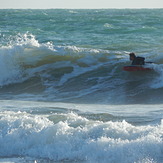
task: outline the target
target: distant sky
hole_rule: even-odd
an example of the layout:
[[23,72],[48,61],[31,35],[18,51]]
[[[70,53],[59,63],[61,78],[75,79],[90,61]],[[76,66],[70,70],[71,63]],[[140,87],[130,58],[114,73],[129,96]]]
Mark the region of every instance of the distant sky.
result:
[[12,8],[16,9],[21,8],[43,9],[50,8],[163,8],[163,0],[0,0],[0,9],[8,8]]

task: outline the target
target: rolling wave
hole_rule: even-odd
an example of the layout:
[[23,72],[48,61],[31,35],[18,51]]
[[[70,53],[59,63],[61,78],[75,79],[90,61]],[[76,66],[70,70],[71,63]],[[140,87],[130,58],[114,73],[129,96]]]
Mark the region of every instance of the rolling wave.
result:
[[[143,102],[151,102],[155,101],[162,91],[163,85],[162,77],[163,75],[163,66],[160,60],[159,65],[153,64],[147,65],[155,71],[149,72],[140,72],[130,73],[121,71],[124,65],[130,64],[128,60],[128,52],[122,51],[112,51],[100,49],[94,49],[71,46],[56,46],[49,42],[40,44],[32,34],[27,33],[23,35],[18,35],[6,46],[1,46],[0,51],[0,66],[1,64],[0,76],[1,96],[11,95],[12,96],[17,97],[21,94],[21,98],[33,98],[33,95],[37,99],[60,101],[73,101],[77,102],[82,100],[86,102],[119,103],[127,102],[135,103],[136,101]],[[151,59],[157,62],[156,57],[152,54],[147,56],[147,59]],[[152,99],[152,94],[156,94],[156,98]],[[149,91],[149,98],[145,95]]]

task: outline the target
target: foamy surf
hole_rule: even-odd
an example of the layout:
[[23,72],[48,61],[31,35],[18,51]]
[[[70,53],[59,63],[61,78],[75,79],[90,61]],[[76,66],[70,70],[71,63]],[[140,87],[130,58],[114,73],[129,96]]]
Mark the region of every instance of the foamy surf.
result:
[[[162,143],[163,123],[161,119],[157,124],[141,125],[134,125],[134,118],[130,123],[124,120],[121,117],[124,111],[120,106],[104,106],[105,107],[111,108],[109,112],[115,112],[111,114],[106,114],[86,112],[85,107],[90,108],[87,110],[93,110],[92,108],[97,109],[96,106],[73,104],[28,102],[10,101],[1,101],[0,124],[1,124],[0,129],[1,130],[0,139],[1,146],[0,155],[3,158],[7,157],[12,158],[15,156],[21,157],[17,160],[23,159],[27,161],[46,161],[48,160],[62,162],[105,162],[122,162],[126,163],[133,162],[153,162],[157,162],[161,163],[162,157]],[[125,111],[125,114],[129,116],[130,112]],[[148,106],[140,106],[142,110]],[[122,106],[126,109],[130,106]],[[85,112],[81,111],[85,109]],[[119,115],[119,120],[117,120]],[[102,108],[102,106],[98,106]]]

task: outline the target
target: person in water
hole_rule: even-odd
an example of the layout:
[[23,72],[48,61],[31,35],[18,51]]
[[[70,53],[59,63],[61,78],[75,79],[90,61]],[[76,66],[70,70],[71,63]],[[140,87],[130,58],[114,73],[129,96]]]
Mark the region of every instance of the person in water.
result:
[[132,62],[131,66],[132,65],[144,65],[145,63],[145,58],[143,57],[138,57],[134,54],[136,53],[130,53],[129,56],[130,54],[130,59]]

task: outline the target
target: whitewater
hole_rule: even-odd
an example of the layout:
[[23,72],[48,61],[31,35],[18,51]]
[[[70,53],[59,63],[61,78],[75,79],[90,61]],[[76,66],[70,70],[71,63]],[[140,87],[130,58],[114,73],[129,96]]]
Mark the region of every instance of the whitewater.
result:
[[[0,121],[0,162],[11,163],[15,162],[30,163],[118,163],[163,163],[163,45],[163,9],[97,9],[77,10],[74,9],[24,10],[9,9],[11,10],[0,10]],[[150,64],[145,65],[153,70],[146,72],[129,72],[123,71],[123,66],[130,65],[129,56],[129,52],[135,52],[137,56],[141,56],[146,58],[145,62],[154,62]]]

